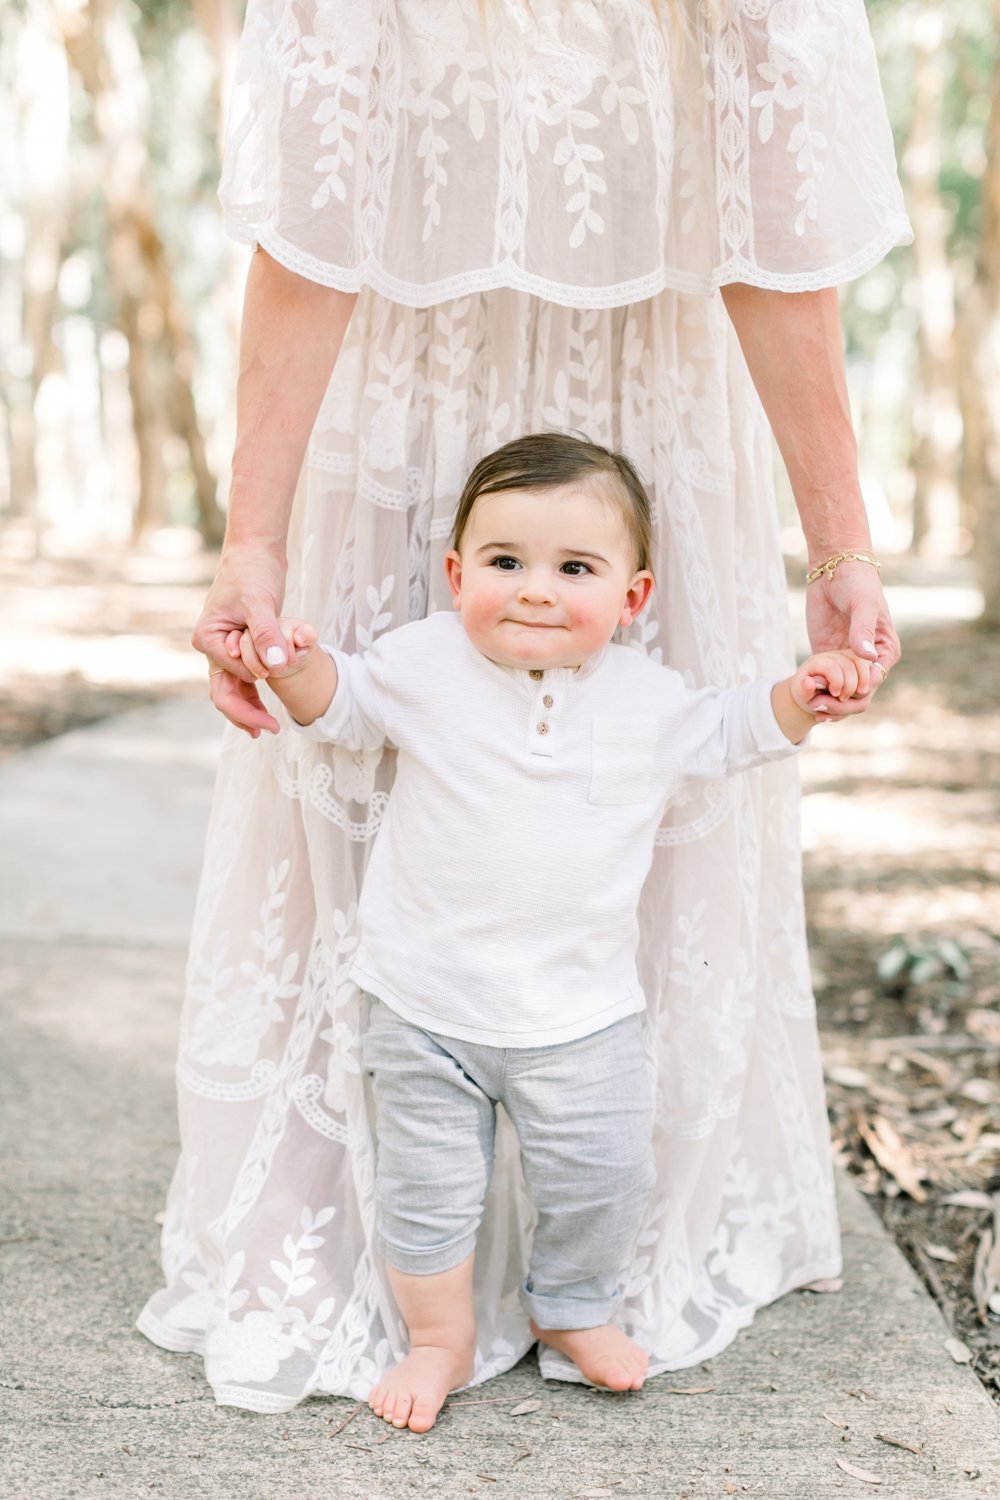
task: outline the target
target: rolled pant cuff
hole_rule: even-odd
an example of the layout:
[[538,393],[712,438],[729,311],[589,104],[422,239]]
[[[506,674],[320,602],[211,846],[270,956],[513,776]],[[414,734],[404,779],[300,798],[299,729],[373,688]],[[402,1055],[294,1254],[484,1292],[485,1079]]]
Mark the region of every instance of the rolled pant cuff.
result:
[[400,1247],[379,1235],[379,1249],[384,1260],[394,1269],[409,1275],[431,1275],[447,1271],[461,1264],[475,1250],[476,1234],[472,1233],[446,1245],[417,1250]]
[[620,1296],[591,1299],[539,1293],[522,1286],[519,1291],[519,1299],[523,1309],[540,1329],[550,1329],[579,1330],[602,1326],[610,1323],[620,1303]]

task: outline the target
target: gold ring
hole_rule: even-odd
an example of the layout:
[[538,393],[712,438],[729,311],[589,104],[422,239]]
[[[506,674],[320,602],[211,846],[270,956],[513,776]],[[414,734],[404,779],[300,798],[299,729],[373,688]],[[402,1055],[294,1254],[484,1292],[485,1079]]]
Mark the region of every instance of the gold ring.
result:
[[882,674],[882,683],[886,680],[889,674],[887,669],[879,661],[875,661],[872,665],[880,670]]
[[222,668],[215,668],[214,670],[210,670],[208,675],[210,679],[216,675],[222,675],[226,670]]

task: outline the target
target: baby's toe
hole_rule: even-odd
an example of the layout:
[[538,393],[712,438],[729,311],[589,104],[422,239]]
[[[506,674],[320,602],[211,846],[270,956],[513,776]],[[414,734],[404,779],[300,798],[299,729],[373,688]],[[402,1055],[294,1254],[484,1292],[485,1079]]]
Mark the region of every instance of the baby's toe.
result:
[[634,1370],[623,1362],[616,1359],[607,1361],[602,1372],[604,1380],[610,1390],[621,1391],[632,1388],[632,1384],[635,1374]]
[[415,1432],[424,1432],[430,1429],[434,1424],[439,1408],[432,1403],[423,1399],[418,1396],[413,1402],[408,1424],[411,1430]]
[[382,1415],[384,1410],[386,1395],[386,1390],[384,1384],[380,1384],[373,1388],[368,1397],[368,1404],[373,1413],[378,1416]]
[[413,1403],[411,1395],[407,1392],[396,1396],[392,1417],[392,1424],[399,1429],[407,1426]]

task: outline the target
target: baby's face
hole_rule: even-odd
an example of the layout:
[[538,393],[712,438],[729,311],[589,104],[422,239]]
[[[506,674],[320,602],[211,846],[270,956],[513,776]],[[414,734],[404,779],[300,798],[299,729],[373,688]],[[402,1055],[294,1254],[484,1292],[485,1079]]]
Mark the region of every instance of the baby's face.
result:
[[575,667],[605,647],[618,625],[628,625],[643,608],[652,585],[652,574],[634,568],[632,543],[618,509],[581,485],[542,491],[506,491],[481,497],[474,505],[458,550],[447,553],[446,564],[449,582],[467,634],[479,651],[500,665],[531,668]]

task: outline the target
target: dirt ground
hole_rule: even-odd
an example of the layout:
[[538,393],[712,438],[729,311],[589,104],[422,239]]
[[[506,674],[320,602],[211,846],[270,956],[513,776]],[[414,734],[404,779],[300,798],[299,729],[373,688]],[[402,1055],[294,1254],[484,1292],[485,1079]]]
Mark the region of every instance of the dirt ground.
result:
[[[807,905],[834,1145],[943,1309],[955,1335],[954,1356],[970,1362],[1000,1402],[1000,635],[985,635],[967,622],[903,629],[904,657],[866,717],[819,729],[803,762],[803,820]],[[188,638],[214,564],[183,537],[167,536],[140,553],[32,560],[22,534],[0,532],[0,757],[84,723],[172,694],[204,692],[204,664],[188,647]]]

